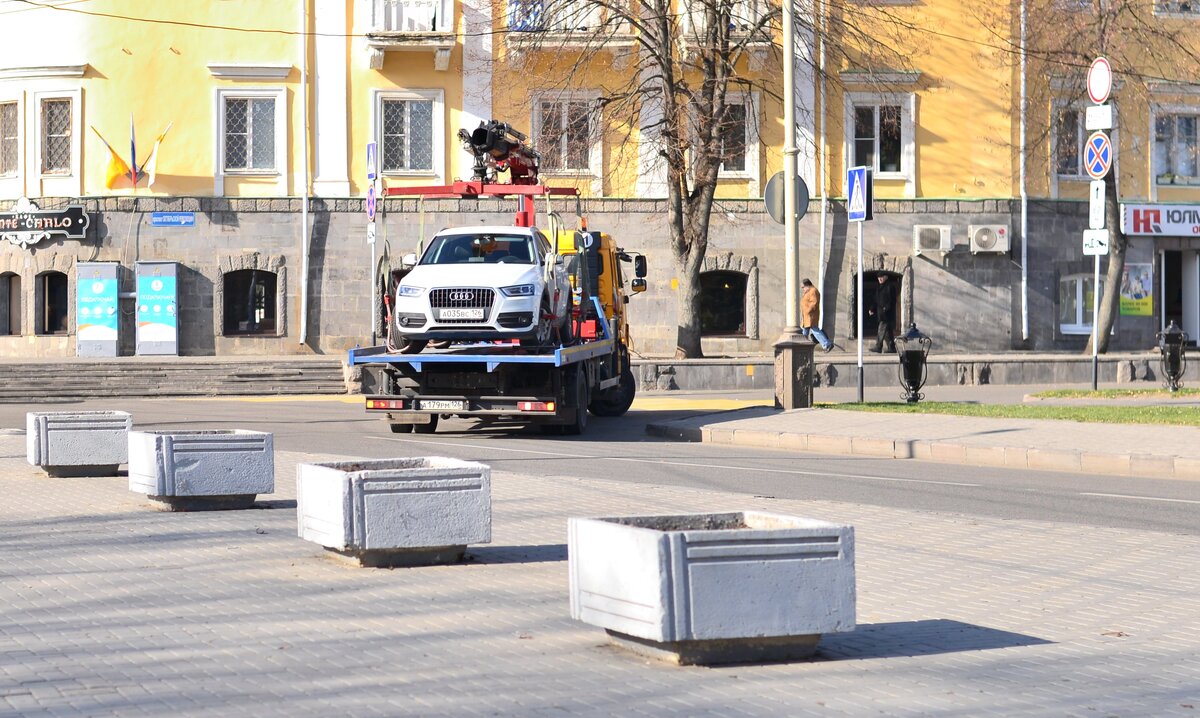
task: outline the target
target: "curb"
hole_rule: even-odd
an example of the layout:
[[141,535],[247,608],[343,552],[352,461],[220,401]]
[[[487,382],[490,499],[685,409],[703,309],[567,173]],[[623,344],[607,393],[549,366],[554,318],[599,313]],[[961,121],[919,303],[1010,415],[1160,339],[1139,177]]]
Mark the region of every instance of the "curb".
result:
[[678,441],[731,445],[877,458],[908,459],[976,466],[1164,479],[1200,480],[1200,458],[1124,453],[1105,453],[1071,450],[972,445],[940,441],[906,440],[821,434],[807,434],[759,430],[674,426],[667,424],[649,424],[646,430],[649,435]]

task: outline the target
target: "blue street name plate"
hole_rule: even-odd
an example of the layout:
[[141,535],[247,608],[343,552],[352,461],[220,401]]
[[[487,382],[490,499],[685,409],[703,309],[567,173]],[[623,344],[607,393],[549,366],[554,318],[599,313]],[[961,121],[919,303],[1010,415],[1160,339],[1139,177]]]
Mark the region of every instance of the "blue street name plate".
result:
[[195,226],[195,212],[151,212],[151,225],[159,227],[190,227]]

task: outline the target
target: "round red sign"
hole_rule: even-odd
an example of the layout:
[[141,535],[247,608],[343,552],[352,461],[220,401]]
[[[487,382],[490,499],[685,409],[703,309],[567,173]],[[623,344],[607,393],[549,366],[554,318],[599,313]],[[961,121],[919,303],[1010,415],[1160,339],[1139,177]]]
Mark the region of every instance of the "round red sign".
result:
[[1112,85],[1112,70],[1107,58],[1099,57],[1094,60],[1089,69],[1087,77],[1087,88],[1090,99],[1096,104],[1103,104],[1109,97]]

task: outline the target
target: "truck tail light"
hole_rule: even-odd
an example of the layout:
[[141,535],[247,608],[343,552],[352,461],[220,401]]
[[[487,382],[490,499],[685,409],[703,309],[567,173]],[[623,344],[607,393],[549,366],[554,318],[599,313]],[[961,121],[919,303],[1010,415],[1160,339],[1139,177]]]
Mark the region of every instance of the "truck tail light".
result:
[[366,399],[366,408],[369,410],[401,410],[405,408],[405,402],[401,399]]
[[554,412],[556,408],[555,402],[524,402],[518,402],[518,410],[525,412]]

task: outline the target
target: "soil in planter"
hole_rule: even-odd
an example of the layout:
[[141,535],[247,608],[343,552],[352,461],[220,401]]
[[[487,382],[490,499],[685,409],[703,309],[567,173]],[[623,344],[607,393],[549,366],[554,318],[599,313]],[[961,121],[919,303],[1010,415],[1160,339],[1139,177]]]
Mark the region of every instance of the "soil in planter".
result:
[[624,525],[663,531],[726,530],[753,528],[746,523],[744,515],[740,513],[724,513],[720,514],[704,514],[665,516],[622,517],[607,520]]

